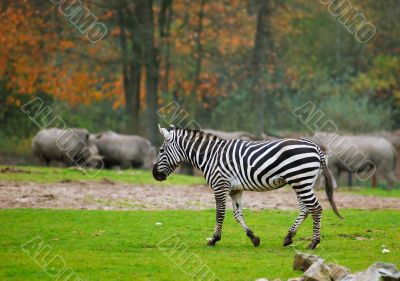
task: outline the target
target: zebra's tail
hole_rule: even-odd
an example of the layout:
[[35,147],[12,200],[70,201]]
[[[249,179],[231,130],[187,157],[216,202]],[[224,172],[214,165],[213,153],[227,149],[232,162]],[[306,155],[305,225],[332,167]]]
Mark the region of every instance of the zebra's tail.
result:
[[328,200],[334,212],[339,218],[343,219],[344,218],[340,215],[335,202],[333,198],[333,191],[334,187],[332,174],[331,173],[327,166],[325,155],[321,148],[317,145],[318,152],[320,156],[321,162],[322,171],[324,175],[325,183],[325,189]]
[[340,215],[335,202],[333,198],[333,184],[332,175],[329,169],[325,168],[323,170],[325,181],[325,186],[326,194],[330,204],[331,205],[334,212],[339,218],[343,219],[344,218]]

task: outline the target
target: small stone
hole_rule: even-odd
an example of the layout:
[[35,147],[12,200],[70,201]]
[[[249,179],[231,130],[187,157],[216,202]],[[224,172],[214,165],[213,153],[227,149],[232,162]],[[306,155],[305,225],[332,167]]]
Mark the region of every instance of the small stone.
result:
[[385,254],[390,253],[390,250],[389,250],[385,248],[383,249],[382,250],[382,254]]
[[256,281],[268,281],[268,279],[264,278],[260,278],[258,279],[254,280]]
[[368,240],[367,238],[360,236],[354,238],[359,241]]

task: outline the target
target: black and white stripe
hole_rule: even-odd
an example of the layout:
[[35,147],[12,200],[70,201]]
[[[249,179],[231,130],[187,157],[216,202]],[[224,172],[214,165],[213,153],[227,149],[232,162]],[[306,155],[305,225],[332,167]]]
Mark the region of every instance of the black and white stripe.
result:
[[319,146],[309,140],[303,139],[284,139],[258,142],[239,140],[222,140],[215,136],[198,131],[175,128],[165,129],[159,128],[165,139],[152,172],[156,180],[165,180],[170,173],[183,162],[187,162],[202,171],[207,182],[214,191],[216,203],[216,224],[213,238],[209,241],[209,245],[213,245],[221,239],[222,224],[225,216],[226,200],[229,193],[232,200],[235,219],[243,228],[255,246],[259,245],[260,241],[245,223],[242,211],[242,191],[267,191],[279,188],[288,184],[295,190],[299,203],[300,213],[285,238],[284,245],[292,244],[292,238],[296,233],[298,228],[310,212],[313,219],[313,238],[310,248],[315,248],[320,240],[320,225],[322,208],[314,194],[313,186],[318,176],[322,171],[325,177],[328,198],[335,212],[340,217],[332,197],[332,182],[330,173],[327,169],[324,154]]

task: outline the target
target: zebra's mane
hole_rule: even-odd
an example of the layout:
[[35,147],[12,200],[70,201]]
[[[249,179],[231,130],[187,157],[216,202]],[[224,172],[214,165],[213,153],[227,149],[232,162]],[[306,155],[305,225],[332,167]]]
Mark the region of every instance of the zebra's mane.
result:
[[168,129],[168,131],[176,130],[175,131],[179,130],[189,132],[189,133],[192,132],[196,134],[199,134],[199,136],[203,136],[209,138],[215,138],[215,140],[223,140],[223,139],[213,134],[209,133],[207,133],[203,131],[196,129],[191,129],[179,127],[171,126]]

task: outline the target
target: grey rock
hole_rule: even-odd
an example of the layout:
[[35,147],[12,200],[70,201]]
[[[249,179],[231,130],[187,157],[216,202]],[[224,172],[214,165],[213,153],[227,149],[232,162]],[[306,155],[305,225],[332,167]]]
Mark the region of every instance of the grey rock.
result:
[[338,265],[334,263],[329,263],[328,265],[330,269],[330,276],[331,280],[335,281],[339,281],[344,279],[344,278],[350,274],[350,270],[348,268]]
[[365,280],[372,281],[400,281],[400,278],[396,278],[396,275],[399,275],[398,272],[396,265],[388,263],[383,263],[379,262],[372,265],[365,271],[360,273],[355,276],[354,281],[367,281]]
[[319,261],[314,262],[305,272],[303,276],[304,277],[304,281],[331,281],[330,274],[331,270],[329,266],[322,260],[317,260]]
[[318,256],[304,253],[296,253],[295,257],[294,258],[293,269],[296,270],[300,270],[305,271],[313,264],[318,261],[319,261],[323,262],[324,260]]
[[346,276],[342,279],[339,281],[354,281],[356,276],[355,274],[350,274]]
[[395,274],[390,271],[384,268],[380,268],[382,269],[378,269],[378,273],[382,276],[383,280],[394,281],[395,281],[394,275]]
[[340,281],[350,274],[350,270],[346,268],[336,264],[332,263],[327,264],[322,260],[318,260],[310,266],[304,274],[304,281]]

